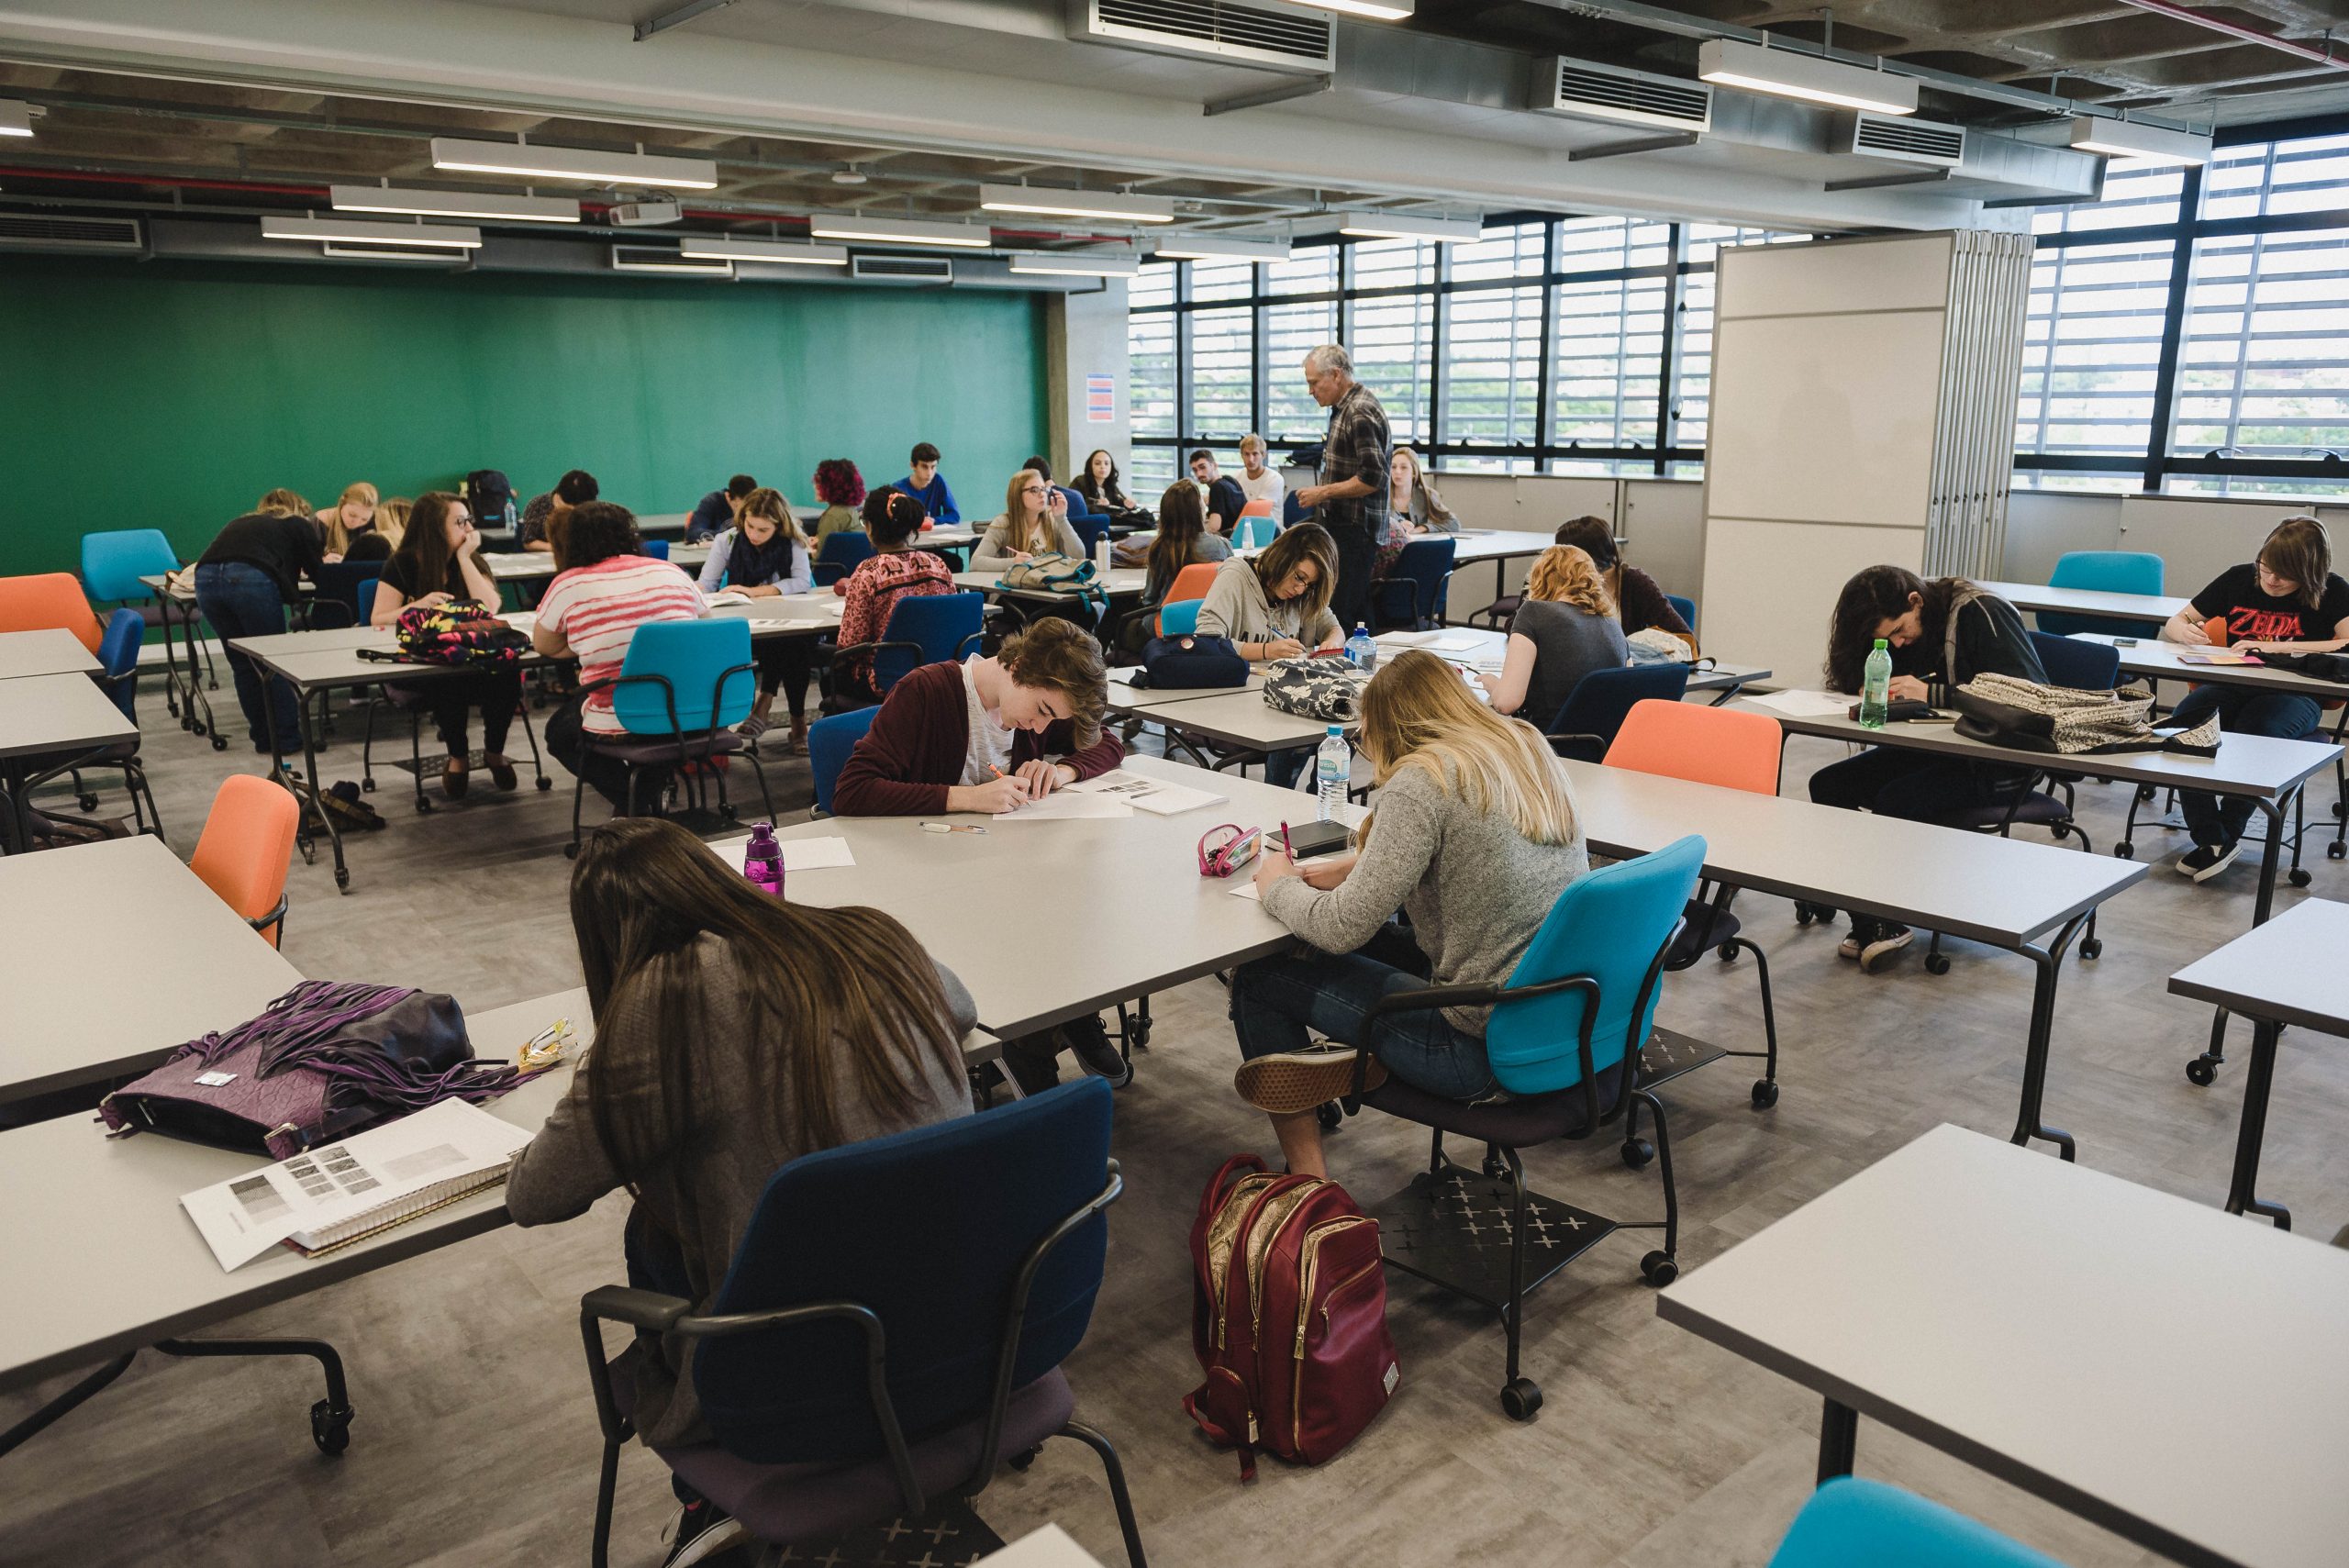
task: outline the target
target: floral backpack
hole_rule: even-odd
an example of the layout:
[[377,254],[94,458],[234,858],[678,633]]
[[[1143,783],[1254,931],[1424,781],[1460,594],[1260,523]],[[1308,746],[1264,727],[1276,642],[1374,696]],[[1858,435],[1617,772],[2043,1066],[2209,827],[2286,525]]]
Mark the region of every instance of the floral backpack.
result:
[[373,662],[505,667],[517,663],[530,649],[529,639],[477,601],[460,599],[431,606],[410,606],[400,613],[395,626],[396,652],[362,649],[361,656]]

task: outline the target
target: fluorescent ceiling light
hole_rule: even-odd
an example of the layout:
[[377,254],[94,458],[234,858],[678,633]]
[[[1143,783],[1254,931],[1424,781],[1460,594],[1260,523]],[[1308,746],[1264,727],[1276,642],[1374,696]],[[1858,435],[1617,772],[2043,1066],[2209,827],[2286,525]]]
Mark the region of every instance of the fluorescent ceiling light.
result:
[[31,106],[25,102],[13,100],[0,100],[0,136],[30,137],[34,134],[31,124]]
[[1384,21],[1408,20],[1413,16],[1415,0],[1292,0],[1295,4],[1309,8],[1337,12]]
[[929,245],[985,250],[994,244],[991,230],[984,225],[868,217],[859,213],[817,213],[810,217],[811,232],[816,238],[896,244]]
[[351,246],[328,242],[321,247],[327,258],[409,263],[429,263],[446,267],[458,263],[462,258],[446,251],[423,251],[403,250],[370,246]]
[[1292,260],[1293,249],[1287,242],[1249,240],[1202,236],[1189,237],[1173,233],[1153,241],[1154,255],[1164,260],[1233,260],[1283,264]]
[[735,275],[731,261],[687,260],[681,253],[652,247],[616,244],[611,248],[610,258],[612,269],[626,272],[687,275],[708,278],[730,278]]
[[2149,163],[2169,165],[2207,163],[2212,155],[2213,140],[2211,135],[2168,129],[2132,121],[2082,115],[2072,119],[2069,144],[2073,150]]
[[1345,215],[1340,233],[1359,238],[1424,239],[1442,243],[1477,240],[1482,236],[1483,225],[1481,218],[1461,220],[1419,217],[1403,215],[1364,213]]
[[1171,222],[1174,215],[1172,199],[1142,195],[1059,188],[986,183],[981,186],[980,206],[986,211],[1085,217],[1115,222],[1154,223]]
[[580,204],[573,199],[360,185],[333,184],[329,186],[331,206],[338,211],[384,213],[432,217],[535,222],[580,223]]
[[1139,274],[1141,259],[1136,255],[1075,251],[1040,253],[1015,253],[1010,257],[1009,271],[1015,273],[1131,278]]
[[331,241],[344,244],[466,250],[478,249],[483,242],[479,228],[470,226],[392,223],[302,214],[262,218],[261,230],[264,238],[317,243]]
[[711,161],[646,154],[446,138],[431,139],[432,165],[439,170],[574,181],[595,183],[675,190],[717,188],[717,164]]
[[683,257],[726,261],[741,261],[824,266],[846,266],[850,255],[843,247],[720,236],[717,237],[687,237],[681,241],[680,253]]
[[1839,106],[1891,115],[1915,114],[1919,104],[1919,86],[1916,79],[1843,63],[1800,52],[1719,39],[1706,41],[1700,47],[1698,77],[1710,83]]

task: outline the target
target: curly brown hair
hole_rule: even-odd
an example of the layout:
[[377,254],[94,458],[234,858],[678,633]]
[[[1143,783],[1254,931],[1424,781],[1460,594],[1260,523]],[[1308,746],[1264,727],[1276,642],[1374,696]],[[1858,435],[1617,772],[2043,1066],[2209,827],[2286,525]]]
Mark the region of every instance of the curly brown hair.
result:
[[1041,618],[1004,642],[996,658],[1016,684],[1032,688],[1054,688],[1066,698],[1076,731],[1076,746],[1080,751],[1097,742],[1107,713],[1107,670],[1101,647],[1092,635],[1064,618]]

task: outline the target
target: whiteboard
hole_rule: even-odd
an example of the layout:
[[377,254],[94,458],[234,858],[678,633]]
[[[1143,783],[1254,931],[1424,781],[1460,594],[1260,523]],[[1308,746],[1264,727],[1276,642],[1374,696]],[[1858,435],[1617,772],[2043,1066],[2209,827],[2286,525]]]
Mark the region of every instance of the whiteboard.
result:
[[1947,306],[1952,263],[1952,235],[1943,232],[1900,238],[1729,249],[1720,252],[1719,321],[1765,315],[1829,314],[1917,308],[1936,309]]

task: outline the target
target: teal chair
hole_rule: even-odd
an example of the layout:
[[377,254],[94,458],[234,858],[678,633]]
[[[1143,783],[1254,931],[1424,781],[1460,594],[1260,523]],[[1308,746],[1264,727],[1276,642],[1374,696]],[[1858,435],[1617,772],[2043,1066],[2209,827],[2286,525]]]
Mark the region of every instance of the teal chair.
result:
[[[153,602],[157,624],[168,631],[173,626],[185,627],[190,649],[191,681],[195,662],[201,656],[213,689],[218,684],[210,669],[210,653],[196,631],[200,617],[193,606],[181,606],[154,593],[139,579],[175,572],[183,564],[167,537],[159,528],[106,530],[83,535],[81,547],[82,574],[86,594],[93,601],[141,606]],[[175,718],[181,713],[175,682],[167,688],[167,707]]]
[[[1642,1081],[1639,1051],[1650,1036],[1669,948],[1698,885],[1707,843],[1693,834],[1653,852],[1586,873],[1568,884],[1504,985],[1431,986],[1392,993],[1370,1008],[1367,1018],[1438,1006],[1493,1005],[1485,1040],[1494,1075],[1510,1098],[1496,1103],[1467,1105],[1418,1089],[1396,1076],[1365,1092],[1368,1049],[1360,1054],[1347,1112],[1364,1105],[1431,1129],[1430,1168],[1372,1211],[1388,1240],[1386,1263],[1499,1311],[1507,1335],[1507,1377],[1499,1400],[1509,1418],[1529,1420],[1543,1402],[1540,1386],[1520,1373],[1520,1328],[1524,1296],[1598,1240],[1618,1229],[1662,1229],[1663,1245],[1642,1258],[1642,1277],[1658,1287],[1676,1278],[1677,1203],[1664,1106]],[[1578,1141],[1623,1122],[1634,1104],[1650,1113],[1666,1212],[1661,1221],[1621,1222],[1527,1191],[1520,1150],[1563,1140]],[[1443,1151],[1446,1131],[1486,1144],[1481,1171],[1452,1163]],[[1506,1262],[1498,1255],[1497,1234],[1508,1237]]]
[[1203,599],[1192,598],[1162,605],[1158,611],[1160,637],[1184,637],[1196,635],[1198,617]]
[[[716,759],[740,753],[749,759],[757,773],[768,818],[774,811],[758,754],[733,728],[750,715],[757,689],[747,619],[723,618],[651,622],[635,628],[618,677],[582,687],[586,691],[610,689],[614,713],[626,733],[620,736],[584,735],[586,750],[622,762],[629,772],[628,815],[636,814],[636,782],[646,768],[704,769],[694,780],[696,808],[702,808],[701,776],[717,776],[720,814],[733,816]],[[573,835],[565,854],[575,858],[580,840],[580,813],[585,781],[575,779]]]
[[1270,516],[1259,515],[1245,515],[1236,522],[1230,543],[1234,550],[1260,549],[1269,545],[1280,530],[1281,524]]
[[[2049,579],[2050,587],[2155,595],[2165,593],[2165,562],[2158,554],[2118,551],[2072,551],[2061,555]],[[2040,611],[2036,620],[2040,629],[2060,637],[2083,631],[2157,639],[2164,624],[2160,620],[2125,621]]]
[[2058,1561],[2019,1543],[1949,1508],[1885,1484],[1847,1476],[1831,1480],[1819,1487],[1801,1509],[1770,1562],[1769,1568],[2064,1568]]

